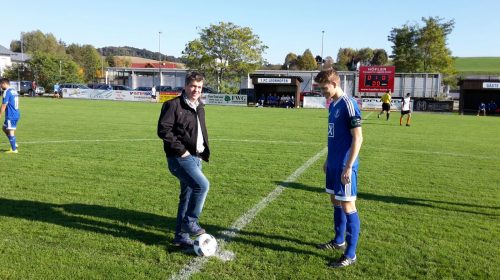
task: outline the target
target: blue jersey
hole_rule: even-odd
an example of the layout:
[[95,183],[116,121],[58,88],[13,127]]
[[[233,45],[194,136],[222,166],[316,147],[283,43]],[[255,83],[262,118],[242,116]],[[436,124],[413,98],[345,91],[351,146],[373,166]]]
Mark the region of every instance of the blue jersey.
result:
[[19,96],[16,90],[12,88],[8,88],[8,89],[4,91],[3,95],[2,104],[6,105],[5,119],[9,120],[17,120],[20,118],[19,103]]
[[[353,122],[359,122],[361,118],[361,113],[356,102],[353,98],[343,94],[337,101],[331,103],[329,107],[328,141],[328,151],[327,164],[328,170],[342,170],[348,160],[352,141],[351,129],[353,126]],[[353,170],[357,170],[358,166],[358,157],[352,166]]]

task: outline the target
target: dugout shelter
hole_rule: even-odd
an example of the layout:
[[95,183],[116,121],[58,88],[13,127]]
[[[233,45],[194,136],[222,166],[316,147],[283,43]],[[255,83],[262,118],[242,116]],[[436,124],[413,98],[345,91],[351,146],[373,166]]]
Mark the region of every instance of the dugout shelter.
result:
[[[482,101],[487,105],[492,99],[498,105],[500,102],[500,76],[480,76],[476,77],[469,77],[462,79],[458,83],[460,87],[459,110],[460,114],[477,114],[479,105]],[[498,114],[498,108],[497,110],[497,116]]]
[[302,77],[298,76],[278,75],[254,74],[250,75],[254,89],[255,99],[258,100],[262,96],[264,96],[266,100],[270,95],[281,97],[289,95],[290,97],[294,96],[294,107],[298,107],[300,103],[300,98],[301,84],[303,81]]

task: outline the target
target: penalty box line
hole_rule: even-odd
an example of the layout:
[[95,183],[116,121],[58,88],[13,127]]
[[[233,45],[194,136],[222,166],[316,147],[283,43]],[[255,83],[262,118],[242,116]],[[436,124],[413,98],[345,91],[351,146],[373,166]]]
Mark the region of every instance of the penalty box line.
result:
[[[223,260],[228,260],[233,258],[235,256],[231,252],[223,251],[225,245],[229,242],[246,226],[257,216],[259,212],[265,208],[277,198],[279,197],[288,184],[296,181],[298,177],[308,169],[312,165],[327,153],[327,147],[326,147],[309,159],[289,176],[285,179],[284,183],[280,184],[264,198],[236,220],[230,227],[230,228],[220,233],[218,237],[219,239],[219,246],[217,256]],[[203,267],[208,262],[209,258],[205,257],[196,257],[191,260],[180,272],[170,277],[171,280],[189,279],[194,274],[200,272]]]

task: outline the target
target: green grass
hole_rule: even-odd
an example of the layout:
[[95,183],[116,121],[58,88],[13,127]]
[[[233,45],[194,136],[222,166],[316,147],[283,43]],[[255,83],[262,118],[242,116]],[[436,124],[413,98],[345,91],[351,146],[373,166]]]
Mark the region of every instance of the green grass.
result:
[[500,57],[456,57],[455,60],[455,66],[458,72],[462,74],[474,74],[478,75],[482,74],[485,75],[487,74],[500,75]]
[[[500,279],[500,152],[498,144],[500,118],[418,113],[414,113],[412,127],[399,127],[397,113],[393,113],[390,121],[376,119],[376,113],[364,112],[364,142],[360,157],[358,209],[361,217],[362,228],[358,250],[359,261],[355,266],[340,270],[327,269],[326,264],[341,253],[317,251],[314,245],[332,238],[332,210],[324,190],[323,158],[308,169],[234,238],[226,247],[237,255],[233,261],[224,262],[212,257],[195,279]],[[22,118],[17,132],[20,153],[16,155],[0,154],[0,279],[165,279],[178,272],[195,256],[175,250],[171,245],[178,197],[178,181],[167,171],[161,141],[156,138],[156,124],[161,104],[21,98]],[[224,230],[326,145],[326,110],[300,110],[241,108],[209,106],[206,111],[212,154],[211,163],[203,165],[211,186],[201,221],[202,226],[215,235]],[[4,136],[0,140],[0,149],[7,150],[7,140]]]

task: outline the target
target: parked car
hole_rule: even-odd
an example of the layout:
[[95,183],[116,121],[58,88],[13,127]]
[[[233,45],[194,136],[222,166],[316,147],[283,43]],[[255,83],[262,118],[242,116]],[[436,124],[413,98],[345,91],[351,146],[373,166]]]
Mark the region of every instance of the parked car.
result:
[[174,86],[173,91],[181,93],[184,91],[184,87],[175,87]]
[[156,92],[169,92],[173,91],[172,87],[170,86],[156,86]]
[[37,86],[35,90],[35,93],[38,95],[42,95],[46,92],[45,91],[44,87],[38,86]]
[[86,85],[91,89],[98,89],[99,87],[106,86],[106,84],[102,83],[90,83]]
[[219,93],[213,89],[209,87],[203,87],[202,89],[202,93],[215,93],[213,94]]
[[133,89],[127,86],[123,85],[109,85],[105,84],[100,86],[96,89],[107,90],[119,90],[132,91]]
[[[14,88],[17,84],[18,86],[18,92],[20,95],[24,95],[26,94],[30,96],[34,96],[36,88],[34,88],[33,87],[33,81],[12,81],[11,83]],[[35,86],[36,87],[36,83]]]
[[140,87],[135,88],[136,91],[152,91],[152,87],[142,86]]
[[64,88],[65,89],[90,89],[90,88],[83,84],[71,83],[64,83],[59,85],[59,94],[62,94]]

